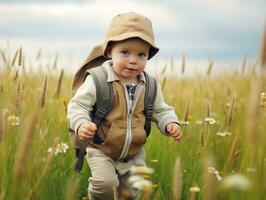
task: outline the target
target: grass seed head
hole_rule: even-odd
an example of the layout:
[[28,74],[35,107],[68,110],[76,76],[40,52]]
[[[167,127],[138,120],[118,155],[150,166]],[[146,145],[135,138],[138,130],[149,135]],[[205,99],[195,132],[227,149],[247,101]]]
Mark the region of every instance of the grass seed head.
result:
[[40,99],[40,107],[43,108],[44,108],[46,102],[47,90],[47,83],[48,85],[47,81],[48,83],[47,79],[47,75],[46,75],[44,80],[43,85],[42,93]]

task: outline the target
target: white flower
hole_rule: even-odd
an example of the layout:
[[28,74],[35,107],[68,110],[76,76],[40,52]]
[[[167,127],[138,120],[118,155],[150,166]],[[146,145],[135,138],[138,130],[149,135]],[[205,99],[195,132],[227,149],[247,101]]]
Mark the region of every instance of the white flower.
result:
[[152,174],[154,171],[154,169],[144,166],[133,166],[130,168],[130,172],[136,174]]
[[147,189],[147,187],[151,187],[152,185],[151,181],[144,179],[144,177],[140,175],[132,175],[134,176],[130,176],[128,180],[128,181],[132,186],[134,188],[139,190],[143,190],[146,186]]
[[132,187],[136,189],[141,190],[148,188],[149,188],[153,185],[152,184],[150,181],[143,179],[144,180],[134,182],[132,185]]
[[200,188],[196,186],[190,188],[190,192],[199,192],[200,190]]
[[225,189],[235,189],[245,191],[245,190],[249,190],[251,188],[251,184],[249,180],[246,176],[239,174],[234,174],[224,177],[223,181],[222,182],[222,187]]
[[260,104],[262,107],[266,107],[266,93],[264,92],[260,94]]
[[231,136],[231,133],[227,131],[223,132],[217,132],[216,135],[221,137],[230,136]]
[[216,169],[213,167],[208,167],[208,172],[213,174],[214,173]]
[[18,126],[20,123],[20,118],[14,115],[10,115],[7,119],[9,123],[13,126]]
[[130,176],[128,179],[128,183],[132,185],[133,188],[137,190],[137,192],[140,192],[147,189],[151,189],[152,187],[152,183],[151,181],[146,179],[148,174],[150,174],[154,172],[154,169],[144,166],[132,166],[130,169]]
[[211,174],[215,175],[215,176],[218,181],[222,180],[221,174],[220,176],[218,169],[217,171],[214,167],[208,167],[208,172]]
[[212,125],[216,123],[216,120],[213,118],[205,118],[205,121],[210,125]]
[[217,180],[220,181],[222,180],[222,177],[220,175],[216,175]]
[[66,152],[69,147],[68,145],[64,143],[59,143],[61,144],[57,144],[56,147],[51,147],[48,149],[48,153],[51,153],[55,155],[53,156],[56,156],[61,153],[61,154],[66,153]]
[[145,178],[143,176],[137,175],[133,175],[129,177],[128,180],[129,183],[133,183],[139,181],[141,181]]
[[191,123],[188,121],[179,121],[181,125],[189,125]]
[[50,146],[47,152],[49,153],[53,152],[53,148],[51,147]]
[[148,176],[148,174],[150,174],[154,172],[155,171],[151,168],[144,166],[132,166],[130,169],[130,176],[127,181],[129,181],[128,182],[134,190],[135,195],[137,196],[141,194],[146,191],[150,191],[152,188],[152,183],[151,181],[146,179]]

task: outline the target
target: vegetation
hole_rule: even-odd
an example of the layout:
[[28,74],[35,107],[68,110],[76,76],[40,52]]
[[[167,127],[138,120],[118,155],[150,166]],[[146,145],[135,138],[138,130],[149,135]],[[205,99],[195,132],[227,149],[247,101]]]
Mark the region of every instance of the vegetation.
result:
[[[234,200],[241,199],[263,199],[266,192],[266,96],[265,56],[261,56],[261,60],[256,64],[247,65],[244,61],[239,71],[221,74],[217,76],[212,75],[212,62],[205,74],[197,75],[192,78],[185,76],[186,69],[184,56],[181,74],[181,78],[167,77],[164,69],[158,79],[161,83],[166,101],[174,107],[181,121],[184,137],[181,142],[177,143],[170,138],[163,135],[154,127],[145,147],[147,154],[147,165],[155,170],[148,178],[152,183],[152,191],[146,199],[210,199]],[[69,147],[68,124],[66,118],[66,107],[71,95],[71,77],[64,75],[64,71],[57,68],[57,56],[53,65],[47,68],[48,73],[44,73],[41,69],[37,72],[31,72],[25,61],[22,47],[13,56],[8,55],[5,51],[1,49],[0,87],[0,199],[82,199],[87,196],[88,179],[90,172],[88,166],[84,166],[82,173],[77,175],[74,170],[75,161],[74,150]],[[265,47],[261,54],[266,55]],[[171,70],[176,70],[177,66],[173,66]]]

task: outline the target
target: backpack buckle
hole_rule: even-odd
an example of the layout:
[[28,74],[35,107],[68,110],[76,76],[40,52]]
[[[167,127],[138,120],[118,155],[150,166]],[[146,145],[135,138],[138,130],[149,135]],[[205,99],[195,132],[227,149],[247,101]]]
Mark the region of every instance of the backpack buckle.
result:
[[148,106],[147,104],[146,112],[146,116],[148,119],[152,119],[153,109],[154,111],[154,106],[150,104]]
[[95,113],[94,118],[96,118],[100,121],[103,119],[106,113],[106,110],[102,107],[98,107]]

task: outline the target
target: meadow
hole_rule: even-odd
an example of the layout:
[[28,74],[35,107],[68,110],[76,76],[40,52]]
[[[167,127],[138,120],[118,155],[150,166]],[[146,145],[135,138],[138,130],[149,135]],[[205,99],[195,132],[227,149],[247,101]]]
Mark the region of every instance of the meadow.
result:
[[[142,199],[175,200],[179,199],[234,200],[256,200],[265,199],[266,184],[266,85],[265,60],[254,63],[248,63],[245,58],[239,65],[238,70],[213,76],[213,63],[209,65],[208,70],[192,77],[186,76],[186,67],[184,59],[181,66],[165,66],[175,70],[179,70],[180,77],[168,77],[164,69],[157,78],[162,87],[166,102],[174,107],[180,119],[184,136],[182,140],[178,143],[163,135],[153,126],[152,132],[145,147],[147,154],[147,167],[154,169],[154,173],[144,177],[152,184],[148,191],[144,189]],[[84,165],[82,172],[78,174],[74,171],[75,163],[75,153],[69,144],[68,125],[66,117],[67,104],[71,97],[71,76],[64,74],[64,70],[59,68],[57,56],[52,64],[45,66],[37,66],[38,71],[32,71],[22,48],[19,48],[14,55],[10,55],[2,48],[0,62],[0,188],[0,200],[27,199],[45,200],[50,199],[86,199],[88,180],[90,173],[89,166]],[[40,59],[37,52],[36,64]]]

